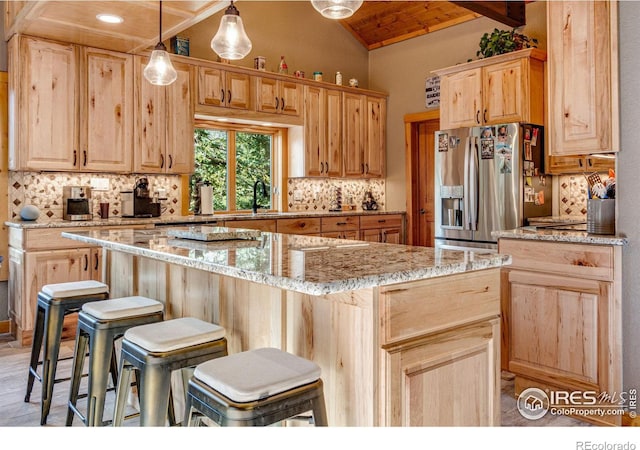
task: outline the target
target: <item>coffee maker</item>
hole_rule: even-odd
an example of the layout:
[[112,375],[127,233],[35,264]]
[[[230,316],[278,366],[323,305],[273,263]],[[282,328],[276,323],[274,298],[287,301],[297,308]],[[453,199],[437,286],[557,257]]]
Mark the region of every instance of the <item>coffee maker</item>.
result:
[[160,204],[156,202],[151,201],[149,190],[149,180],[145,177],[137,179],[133,191],[121,191],[122,203],[122,217],[158,217],[160,214]]
[[63,220],[77,221],[92,220],[91,203],[91,188],[84,186],[63,186]]

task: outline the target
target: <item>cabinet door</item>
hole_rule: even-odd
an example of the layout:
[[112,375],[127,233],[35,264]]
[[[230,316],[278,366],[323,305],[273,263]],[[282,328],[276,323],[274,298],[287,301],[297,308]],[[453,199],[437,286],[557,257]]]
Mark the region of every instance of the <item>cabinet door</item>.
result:
[[82,119],[81,140],[81,155],[80,168],[95,171],[120,172],[130,172],[132,165],[133,127],[133,56],[104,50],[83,48],[83,71],[85,75],[82,86],[80,111]]
[[343,159],[344,175],[347,177],[363,177],[364,173],[364,149],[366,137],[365,136],[365,117],[364,112],[366,108],[366,104],[365,97],[359,94],[343,93]]
[[499,319],[493,319],[436,335],[419,343],[393,348],[384,352],[384,369],[386,391],[383,395],[387,402],[385,406],[385,426],[500,426],[499,329]]
[[224,72],[218,69],[205,67],[199,67],[198,77],[198,101],[199,105],[217,106],[215,107],[224,106],[227,96],[224,76]]
[[165,131],[166,127],[165,108],[165,93],[166,87],[153,85],[146,80],[143,75],[144,68],[148,62],[148,58],[136,56],[134,60],[135,64],[135,78],[134,82],[135,88],[135,130],[136,148],[134,152],[134,168],[136,172],[157,173],[163,173],[165,165]]
[[618,133],[618,114],[617,45],[613,45],[617,37],[617,2],[599,1],[555,1],[547,3],[548,56],[548,83],[550,152],[555,155],[586,154],[619,150]]
[[24,295],[25,293],[22,315],[22,330],[31,332],[34,324],[35,310],[37,302],[37,294],[44,285],[63,282],[87,280],[91,279],[90,249],[74,249],[72,250],[62,250],[35,252],[27,252],[24,257],[25,265],[24,269],[26,274],[30,274],[25,286]]
[[580,386],[594,388],[601,386],[606,390],[609,359],[608,336],[616,332],[609,329],[609,312],[608,297],[612,291],[612,283],[585,279],[514,270],[509,272],[508,307],[508,368],[515,374],[569,388]]
[[371,242],[382,242],[382,237],[381,230],[379,229],[366,229],[364,230],[360,230],[360,232],[361,240]]
[[326,147],[325,173],[329,176],[334,177],[338,177],[342,176],[342,92],[327,89],[325,92],[326,98],[326,113],[323,119],[323,122],[326,128],[326,134],[325,149]]
[[516,60],[490,65],[483,68],[483,81],[482,96],[483,100],[482,121],[486,124],[496,124],[510,122],[525,121],[529,119],[528,108],[528,85],[527,81],[528,65],[528,58],[523,58]]
[[17,160],[22,162],[19,168],[38,170],[75,170],[80,160],[76,130],[77,122],[77,59],[75,45],[60,44],[24,37],[20,41],[20,53],[11,58],[13,63],[20,65],[20,78],[15,81],[25,88],[12,87],[18,92],[22,92],[18,101],[19,118],[14,128],[18,136]]
[[279,110],[280,104],[278,80],[262,77],[257,77],[257,87],[256,91],[257,99],[257,103],[256,107],[257,111],[271,113],[277,113]]
[[396,244],[401,244],[402,242],[401,235],[402,237],[401,229],[397,228],[390,228],[381,230],[381,238],[382,242]]
[[103,271],[102,256],[103,252],[101,248],[91,248],[90,251],[91,276],[90,279],[103,282],[103,276],[102,269]]
[[164,165],[164,172],[174,174],[190,174],[194,169],[194,142],[195,114],[193,94],[193,89],[195,77],[195,67],[187,64],[173,62],[178,75],[177,81],[166,87],[166,105],[165,109],[166,119],[166,151]]
[[325,139],[325,124],[324,120],[325,100],[324,89],[311,86],[305,86],[304,118],[305,146],[305,174],[308,176],[321,176],[325,175],[326,148]]
[[547,171],[552,174],[582,173],[586,170],[584,157],[579,155],[575,156],[555,156],[551,155],[548,159],[548,167]]
[[481,124],[481,113],[482,99],[481,94],[482,86],[481,69],[477,68],[443,76],[441,77],[440,86],[441,104],[448,106],[442,109],[444,112],[440,119],[441,129],[447,129],[476,126]]
[[250,77],[246,74],[231,72],[226,72],[226,89],[227,91],[226,102],[229,108],[248,110],[250,106]]
[[367,131],[364,160],[365,172],[365,177],[383,177],[384,173],[384,166],[386,147],[386,136],[385,132],[386,118],[386,102],[383,98],[367,97],[367,108],[366,127]]
[[282,114],[293,116],[299,116],[301,112],[301,107],[303,91],[301,85],[296,82],[290,81],[279,81],[279,96],[280,102],[279,109]]

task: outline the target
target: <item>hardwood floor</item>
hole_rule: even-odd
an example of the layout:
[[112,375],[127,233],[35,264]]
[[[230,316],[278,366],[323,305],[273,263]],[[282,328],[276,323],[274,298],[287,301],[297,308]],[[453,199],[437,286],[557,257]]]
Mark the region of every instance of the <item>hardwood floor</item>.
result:
[[[32,427],[39,426],[40,420],[40,384],[36,380],[29,404],[24,402],[28,365],[30,354],[30,348],[19,347],[16,342],[11,340],[10,335],[0,335],[0,427]],[[556,427],[579,426],[589,426],[588,423],[567,417],[556,417],[549,415],[535,421],[528,420],[521,416],[516,407],[516,402],[513,396],[513,381],[509,374],[503,374],[501,402],[501,412],[502,426],[514,427],[521,426],[549,426]],[[46,426],[55,427],[64,426],[66,420],[69,382],[65,381],[57,384],[54,389],[51,412],[48,417]],[[57,377],[69,376],[72,360],[59,362]],[[61,349],[61,357],[73,355],[73,342],[65,342]],[[107,402],[105,417],[111,417],[114,393],[110,391],[107,395]],[[125,426],[138,426],[138,419],[134,418],[125,421]],[[80,420],[76,417],[72,426],[84,426]],[[86,379],[84,377],[80,392],[86,391]]]

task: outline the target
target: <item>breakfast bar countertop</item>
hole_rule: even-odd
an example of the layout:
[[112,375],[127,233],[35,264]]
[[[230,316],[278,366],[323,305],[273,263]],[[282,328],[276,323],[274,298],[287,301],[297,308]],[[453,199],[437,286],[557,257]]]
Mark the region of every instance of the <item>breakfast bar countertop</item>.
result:
[[132,229],[92,230],[62,233],[63,237],[100,246],[108,250],[126,253],[161,261],[312,295],[322,295],[380,286],[500,267],[511,263],[510,255],[482,254],[465,251],[439,250],[431,248],[264,232],[259,239],[204,242],[173,238],[167,234],[167,230],[184,229],[189,227],[164,227],[159,229]]
[[[603,235],[588,233],[582,230],[570,229],[561,230],[559,229],[539,228],[534,226],[528,226],[511,230],[497,231],[492,232],[492,236],[498,239],[517,239],[558,242],[584,244],[625,246],[628,242],[626,237],[615,235]],[[584,230],[586,230],[586,225],[583,226]]]

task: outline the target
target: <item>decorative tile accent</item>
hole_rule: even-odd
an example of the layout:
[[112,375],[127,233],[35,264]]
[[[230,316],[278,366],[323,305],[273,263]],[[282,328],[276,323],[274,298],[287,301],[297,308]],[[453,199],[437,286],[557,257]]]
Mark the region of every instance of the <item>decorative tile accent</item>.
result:
[[[588,183],[586,179],[583,175],[560,175],[558,180],[559,192],[556,197],[559,201],[559,214],[561,218],[580,218],[586,221],[588,192]],[[608,179],[608,173],[600,173],[600,177],[604,180]]]
[[[329,211],[336,198],[337,189],[341,188],[342,200],[342,205],[355,205],[355,211],[361,211],[365,192],[370,191],[380,210],[385,211],[385,181],[380,179],[361,180],[349,179],[289,178],[287,189],[287,201],[290,211]],[[296,201],[299,196],[302,200]]]
[[[110,216],[118,217],[122,208],[120,192],[133,189],[135,182],[141,175],[55,173],[21,172],[9,172],[10,181],[9,188],[10,219],[18,218],[21,208],[25,205],[30,204],[39,208],[41,213],[52,219],[62,219],[63,206],[62,195],[64,186],[88,186],[92,177],[108,178],[110,187],[108,191],[92,191],[92,206],[94,217],[98,217],[99,203],[104,202],[110,203]],[[162,201],[162,215],[178,215],[181,210],[180,175],[144,175],[149,179],[151,194],[154,190],[165,188],[168,198]]]

